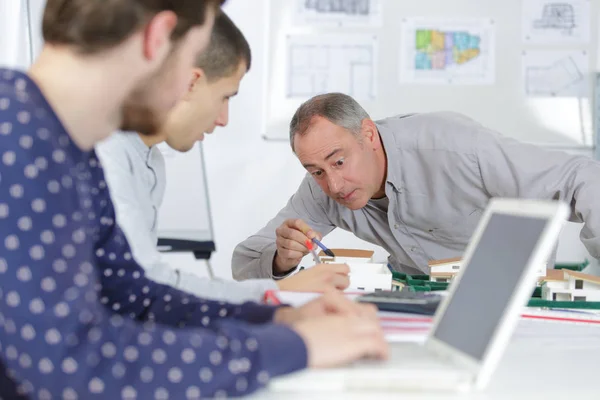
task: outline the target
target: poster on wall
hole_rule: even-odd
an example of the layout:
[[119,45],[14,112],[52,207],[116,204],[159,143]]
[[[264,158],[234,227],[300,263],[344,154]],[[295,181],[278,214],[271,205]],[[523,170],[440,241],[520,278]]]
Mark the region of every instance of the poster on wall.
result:
[[340,92],[350,95],[359,101],[364,100],[375,100],[377,96],[377,36],[369,34],[326,34],[324,35],[291,35],[287,37],[286,98],[308,98],[318,94],[329,92]]
[[525,95],[529,97],[571,97],[584,98],[590,96],[591,84],[589,70],[589,53],[585,51],[550,51],[537,50],[523,52],[522,63]]
[[495,80],[495,30],[494,21],[489,19],[449,19],[407,18],[402,21],[400,48],[399,73],[400,83],[413,84],[460,85],[486,85],[493,84]]
[[522,26],[523,42],[529,44],[587,44],[590,39],[591,18],[590,5],[590,0],[562,0],[558,1],[546,0],[523,0],[522,19]]
[[382,22],[381,0],[294,0],[294,5],[292,13],[292,20],[296,26],[327,26],[350,27],[380,27]]

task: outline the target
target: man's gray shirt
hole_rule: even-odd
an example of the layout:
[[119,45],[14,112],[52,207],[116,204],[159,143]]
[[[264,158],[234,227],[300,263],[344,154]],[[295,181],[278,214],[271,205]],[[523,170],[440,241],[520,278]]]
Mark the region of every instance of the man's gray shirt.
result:
[[337,227],[351,232],[359,238],[382,247],[390,254],[389,261],[396,270],[411,273],[427,272],[428,260],[461,256],[490,198],[495,197],[550,199],[562,199],[572,206],[571,221],[585,223],[580,236],[591,255],[598,258],[600,254],[600,212],[594,210],[600,196],[600,163],[589,158],[546,149],[507,138],[460,114],[447,112],[395,116],[376,122],[386,152],[388,168],[385,189],[389,202],[387,213],[370,201],[363,209],[353,211],[337,203],[326,195],[310,175],[306,176],[297,191],[282,210],[261,230],[238,245],[233,252],[233,275],[236,280],[273,277],[272,263],[276,251],[275,230],[288,218],[301,218],[315,230],[325,235]]

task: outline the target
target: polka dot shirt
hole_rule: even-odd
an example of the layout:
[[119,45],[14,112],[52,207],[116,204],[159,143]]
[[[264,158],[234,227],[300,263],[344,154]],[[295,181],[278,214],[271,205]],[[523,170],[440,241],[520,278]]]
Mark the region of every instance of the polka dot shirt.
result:
[[300,337],[287,327],[271,323],[274,308],[253,303],[234,305],[200,299],[146,279],[140,266],[133,260],[128,243],[118,225],[101,166],[94,152],[84,152],[77,148],[33,81],[19,72],[0,69],[0,399],[29,398],[97,399],[194,399],[245,395],[263,386],[270,378],[304,368],[307,362],[306,348]]

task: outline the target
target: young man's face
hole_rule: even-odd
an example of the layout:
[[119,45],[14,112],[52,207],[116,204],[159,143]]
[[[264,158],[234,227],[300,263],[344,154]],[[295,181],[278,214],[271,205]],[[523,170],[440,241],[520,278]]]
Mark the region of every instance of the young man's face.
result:
[[193,66],[198,55],[205,49],[209,42],[215,18],[215,11],[208,9],[206,16],[206,21],[204,25],[193,28],[182,38],[178,42],[157,72],[139,84],[127,100],[124,107],[122,129],[133,131],[148,135],[156,134],[158,130],[164,123],[169,112],[186,92],[189,81],[189,71]]
[[189,92],[181,102],[172,110],[162,131],[166,138],[167,144],[174,149],[183,152],[190,150],[196,142],[204,140],[204,135],[212,133],[217,126],[223,127],[228,124],[229,102],[230,98],[236,95],[239,89],[240,83],[247,70],[246,62],[241,62],[237,69],[229,76],[209,81],[201,70],[195,70],[195,80],[192,84]]

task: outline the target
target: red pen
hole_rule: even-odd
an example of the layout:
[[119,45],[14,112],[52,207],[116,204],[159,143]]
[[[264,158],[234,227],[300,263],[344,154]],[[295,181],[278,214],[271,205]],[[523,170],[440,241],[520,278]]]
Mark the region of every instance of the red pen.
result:
[[313,257],[315,264],[319,264],[320,262],[318,255],[315,250],[314,247],[313,243],[309,240],[307,239],[305,242],[305,244],[308,249],[311,253]]

